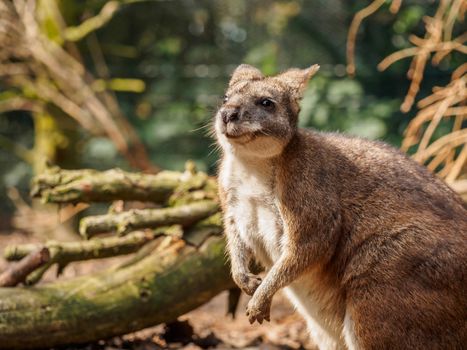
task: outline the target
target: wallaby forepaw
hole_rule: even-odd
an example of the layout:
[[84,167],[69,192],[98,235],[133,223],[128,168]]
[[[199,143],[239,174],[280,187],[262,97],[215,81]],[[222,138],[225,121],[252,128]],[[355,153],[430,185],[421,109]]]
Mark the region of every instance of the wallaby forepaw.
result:
[[259,286],[261,284],[262,280],[261,278],[255,275],[250,273],[245,273],[247,274],[235,275],[234,276],[234,280],[239,287],[248,295],[253,295],[256,290]]
[[263,320],[270,321],[270,316],[271,300],[258,300],[257,298],[253,297],[249,302],[247,306],[246,314],[249,320],[250,324],[252,324],[256,321],[262,325]]

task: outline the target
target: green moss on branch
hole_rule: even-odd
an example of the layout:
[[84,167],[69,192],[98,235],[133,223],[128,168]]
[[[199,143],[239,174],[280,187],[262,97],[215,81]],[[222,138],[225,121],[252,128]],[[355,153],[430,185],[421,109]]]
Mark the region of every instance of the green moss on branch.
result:
[[[66,242],[50,241],[44,244],[44,247],[48,248],[53,262],[65,264],[76,261],[105,258],[115,256],[127,254],[137,251],[143,245],[157,237],[163,234],[163,232],[149,231],[138,231],[123,237],[113,237],[99,238],[86,241]],[[7,246],[4,251],[4,258],[11,261],[21,259],[42,245],[39,244],[25,244],[21,245],[15,245]]]
[[189,177],[185,179],[183,173],[163,171],[155,175],[128,172],[118,169],[114,169],[101,172],[89,169],[79,170],[64,170],[53,166],[33,179],[31,194],[35,197],[39,197],[46,203],[102,202],[118,200],[150,201],[158,203],[164,203],[181,183],[192,181]]
[[115,231],[120,235],[139,229],[148,228],[154,228],[176,224],[187,226],[191,225],[218,212],[219,208],[218,204],[213,201],[201,201],[177,207],[158,209],[136,209],[127,211],[120,213],[86,217],[81,220],[79,229],[80,233],[83,237],[88,238],[96,234]]
[[180,240],[176,240],[170,246],[156,251],[134,264],[118,269],[114,269],[91,275],[32,288],[0,288],[0,342],[2,349],[47,348],[64,344],[89,342],[131,332],[161,323],[174,320],[179,316],[201,305],[220,292],[233,286],[224,254],[224,240],[220,237],[211,237],[198,249],[186,245]]

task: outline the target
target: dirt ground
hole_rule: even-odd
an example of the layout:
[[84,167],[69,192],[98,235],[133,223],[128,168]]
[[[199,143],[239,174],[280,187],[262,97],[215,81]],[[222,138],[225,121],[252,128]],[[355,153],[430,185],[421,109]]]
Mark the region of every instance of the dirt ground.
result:
[[197,350],[204,349],[215,349],[219,350],[238,349],[256,350],[303,349],[313,350],[317,348],[309,340],[304,321],[295,312],[282,295],[276,296],[272,308],[271,323],[250,325],[244,313],[245,307],[248,300],[247,296],[242,296],[235,319],[226,315],[227,305],[227,292],[223,292],[208,303],[193,311],[180,317],[176,324],[158,326],[96,344],[92,344],[78,348],[67,347],[66,349],[103,349],[107,350],[126,349],[150,350],[171,349]]
[[[223,292],[206,304],[179,318],[178,322],[167,325],[160,325],[137,332],[85,345],[60,347],[59,349],[64,350],[78,349],[83,350],[115,350],[119,349],[142,350],[180,349],[189,350],[210,349],[225,350],[230,349],[265,350],[288,349],[303,349],[312,350],[316,348],[309,339],[304,321],[293,309],[284,296],[279,292],[275,297],[273,303],[270,323],[250,325],[245,315],[246,304],[249,297],[242,294],[235,319],[227,313],[228,292]],[[104,268],[114,264],[123,257],[75,263],[68,267],[60,278],[68,278]],[[9,244],[33,242],[34,239],[21,233],[0,234],[0,251]],[[44,277],[44,283],[55,279],[55,271],[51,270]],[[0,259],[0,272],[7,266],[6,260]]]

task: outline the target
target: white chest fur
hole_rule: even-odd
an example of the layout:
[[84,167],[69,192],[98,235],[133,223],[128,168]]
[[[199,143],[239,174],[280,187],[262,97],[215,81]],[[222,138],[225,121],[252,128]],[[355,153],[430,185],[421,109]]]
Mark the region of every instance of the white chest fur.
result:
[[224,160],[220,177],[222,185],[227,192],[227,215],[233,218],[241,238],[254,252],[256,257],[267,267],[277,260],[281,252],[281,240],[283,236],[283,226],[281,216],[277,204],[277,198],[275,194],[275,188],[274,168],[267,160],[261,161],[250,161],[229,156]]

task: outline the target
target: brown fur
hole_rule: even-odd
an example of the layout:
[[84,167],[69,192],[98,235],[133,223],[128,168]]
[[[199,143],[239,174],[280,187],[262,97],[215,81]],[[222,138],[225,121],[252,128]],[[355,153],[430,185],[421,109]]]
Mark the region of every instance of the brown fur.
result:
[[[246,310],[251,322],[268,320],[272,297],[281,288],[291,285],[296,293],[308,295],[311,305],[317,304],[317,310],[310,318],[316,321],[337,347],[368,349],[462,349],[467,343],[467,208],[462,199],[440,180],[402,153],[385,144],[341,135],[297,128],[299,101],[308,80],[317,70],[316,66],[303,70],[293,69],[274,77],[265,77],[255,68],[242,64],[234,73],[228,88],[224,105],[220,108],[215,120],[216,134],[224,153],[219,176],[220,193],[225,219],[225,228],[234,279],[243,290],[253,296]],[[263,281],[248,271],[248,264],[254,257],[269,269]],[[265,213],[278,219],[269,226],[279,235],[271,239],[266,232],[256,236],[254,231],[268,226],[257,213]],[[242,225],[242,202],[251,205],[251,217]],[[257,195],[245,194],[244,183],[251,184],[251,192],[261,188]],[[265,97],[273,101],[273,106],[262,106]],[[312,307],[305,308],[304,315],[311,312]]]

